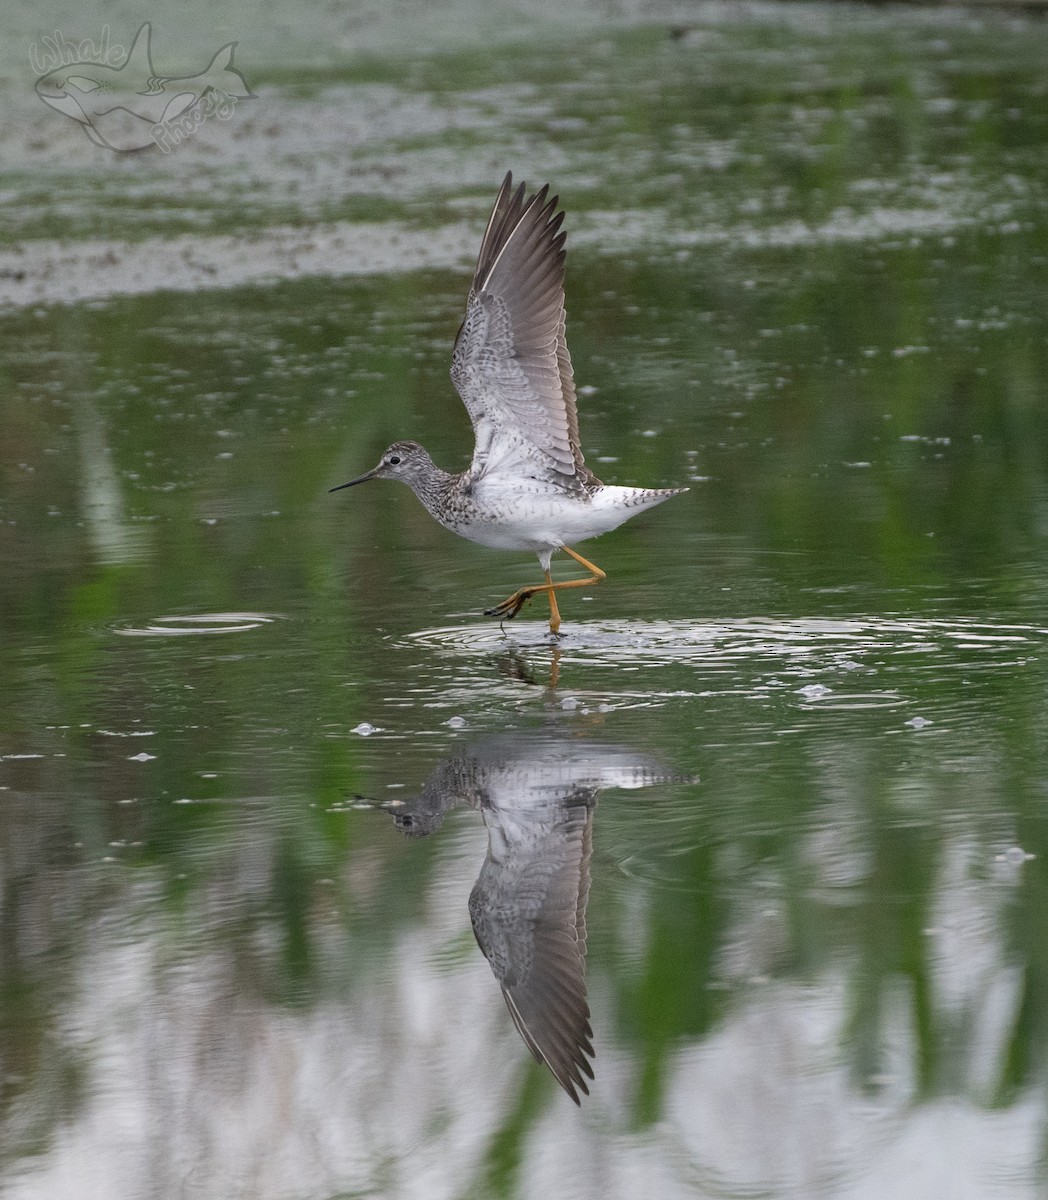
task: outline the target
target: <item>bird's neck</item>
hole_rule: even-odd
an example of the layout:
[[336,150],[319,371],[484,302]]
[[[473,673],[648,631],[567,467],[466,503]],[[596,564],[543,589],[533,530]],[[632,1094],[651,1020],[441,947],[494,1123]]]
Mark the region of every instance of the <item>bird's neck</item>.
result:
[[453,488],[457,477],[437,466],[427,457],[426,461],[420,464],[416,473],[410,478],[404,480],[423,504],[430,512],[441,505],[447,495]]

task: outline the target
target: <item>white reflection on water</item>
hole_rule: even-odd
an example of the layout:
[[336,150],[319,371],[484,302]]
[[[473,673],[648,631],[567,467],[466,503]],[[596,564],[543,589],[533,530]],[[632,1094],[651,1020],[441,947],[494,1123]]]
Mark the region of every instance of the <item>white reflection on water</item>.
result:
[[83,510],[98,561],[105,564],[131,563],[147,558],[149,550],[145,528],[130,522],[127,510],[127,504],[108,441],[105,419],[93,397],[83,396],[76,408],[76,429],[82,473]]
[[[394,923],[380,958],[354,958],[339,914],[318,901],[308,915],[310,940],[332,969],[300,1007],[281,1006],[246,986],[229,933],[266,891],[275,853],[263,823],[245,822],[231,863],[174,912],[146,869],[111,876],[108,905],[81,926],[50,1049],[56,1071],[41,1070],[6,1126],[7,1146],[24,1145],[39,1114],[54,1105],[62,1066],[75,1064],[78,1093],[57,1133],[7,1169],[5,1195],[27,1200],[104,1197],[310,1197],[355,1194],[447,1200],[486,1186],[491,1150],[518,1104],[525,1056],[480,954],[461,950],[470,937],[467,899],[481,863],[503,835],[505,811],[496,822],[447,821],[438,839],[415,846],[434,855],[425,898]],[[861,1078],[846,1060],[858,980],[839,957],[801,979],[775,979],[776,964],[791,945],[787,918],[774,893],[754,887],[738,903],[709,983],[729,997],[709,1032],[666,1045],[660,1117],[639,1128],[633,1106],[644,1070],[643,1053],[617,1025],[621,964],[591,959],[588,982],[599,1073],[581,1113],[551,1089],[521,1133],[519,1195],[589,1198],[739,1196],[898,1198],[1032,1196],[1045,1115],[1043,1096],[1032,1089],[1008,1106],[979,1105],[1001,1070],[1022,999],[1002,930],[1015,877],[976,881],[970,871],[981,850],[958,836],[948,839],[932,912],[931,1001],[973,1049],[942,1094],[929,1093],[918,1077],[921,1053],[913,999],[902,976],[884,1007],[877,1078]],[[505,806],[514,793],[556,793],[567,776],[589,789],[657,782],[660,772],[642,754],[589,743],[570,722],[551,735],[513,735],[461,751],[435,767],[426,786],[440,815],[458,803]],[[833,884],[840,838],[812,839],[807,851],[814,874]],[[626,916],[640,932],[652,885],[639,880]],[[367,889],[368,856],[360,851],[348,861],[352,887]],[[253,935],[263,956],[280,941],[276,926],[261,926]],[[682,945],[682,970],[697,969]]]
[[[137,937],[110,923],[91,934],[62,1038],[85,1062],[84,1103],[53,1142],[8,1179],[5,1195],[29,1198],[175,1196],[311,1197],[345,1193],[435,1199],[463,1195],[463,1181],[482,1178],[486,1154],[513,1103],[521,1050],[479,955],[461,960],[438,952],[459,939],[468,923],[463,899],[484,844],[478,829],[443,861],[423,917],[392,944],[386,983],[297,1012],[238,1000],[227,957],[217,946],[173,962],[166,929],[146,917]],[[814,1196],[911,1199],[1035,1195],[1028,1172],[1037,1159],[1044,1118],[1044,1102],[1032,1093],[1004,1109],[981,1108],[965,1098],[939,1097],[917,1104],[912,1069],[916,1044],[904,996],[886,1019],[892,1060],[874,1095],[841,1062],[848,984],[832,969],[806,984],[752,981],[748,995],[704,1041],[683,1042],[671,1052],[662,1121],[638,1133],[628,1111],[638,1065],[614,1039],[610,983],[597,972],[591,983],[601,1075],[581,1115],[561,1098],[545,1107],[523,1138],[520,1195],[592,1197]],[[1013,992],[969,999],[988,1046],[1000,1045],[1016,1015]]]

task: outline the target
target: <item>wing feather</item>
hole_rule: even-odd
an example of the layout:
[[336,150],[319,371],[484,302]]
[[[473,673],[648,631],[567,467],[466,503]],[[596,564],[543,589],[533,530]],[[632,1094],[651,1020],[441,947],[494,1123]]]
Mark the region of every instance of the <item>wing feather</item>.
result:
[[524,182],[514,188],[512,174],[507,174],[493,207],[482,242],[464,320],[457,336],[450,374],[473,423],[477,441],[472,468],[474,479],[506,471],[516,476],[532,474],[539,478],[553,472],[561,486],[585,488],[594,478],[585,465],[579,442],[576,396],[570,357],[566,344],[564,293],[565,248],[564,215],[546,185],[528,198]]
[[[578,1092],[588,1093],[587,1078],[592,1080],[592,1032],[585,980],[586,940],[585,910],[588,897],[592,846],[592,794],[580,795],[543,831],[544,814],[531,814],[538,827],[525,836],[506,837],[507,850],[498,862],[490,852],[469,900],[470,914],[477,940],[498,979],[515,1026],[536,1060],[546,1063],[563,1088],[579,1104]],[[527,825],[530,819],[517,812],[515,820]],[[497,821],[497,815],[487,812],[485,820]]]

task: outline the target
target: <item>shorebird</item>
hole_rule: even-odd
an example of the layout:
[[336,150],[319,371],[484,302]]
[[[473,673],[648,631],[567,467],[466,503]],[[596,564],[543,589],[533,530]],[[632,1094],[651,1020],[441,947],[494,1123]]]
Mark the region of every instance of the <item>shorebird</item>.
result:
[[[565,339],[565,237],[558,196],[549,197],[549,184],[527,198],[525,182],[515,188],[509,172],[498,194],[483,239],[464,318],[453,351],[451,377],[473,423],[476,443],[470,467],[456,475],[437,467],[424,447],[413,441],[394,441],[375,468],[331,490],[336,491],[380,477],[406,482],[435,520],[456,534],[493,549],[534,551],[546,582],[522,587],[484,614],[505,620],[515,617],[525,603],[542,592],[549,598],[551,634],[558,635],[561,622],[556,592],[600,583],[607,574],[572,548],[571,544],[601,535],[642,511],[689,489],[653,489],[604,485],[585,465],[580,444],[573,370]],[[550,570],[552,553],[561,549],[589,573],[586,577],[553,582]]]

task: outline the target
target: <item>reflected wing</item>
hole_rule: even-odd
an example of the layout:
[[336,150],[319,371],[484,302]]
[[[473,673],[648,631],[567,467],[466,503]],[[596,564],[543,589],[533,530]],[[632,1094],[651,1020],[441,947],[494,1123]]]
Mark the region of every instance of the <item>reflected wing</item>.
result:
[[557,819],[551,828],[546,811],[533,826],[525,813],[515,817],[484,811],[489,828],[489,854],[470,898],[470,913],[477,940],[499,981],[514,1023],[537,1061],[545,1062],[576,1105],[579,1101],[578,1091],[589,1094],[586,1078],[592,1079],[592,1033],[585,981],[586,926],[585,914],[590,878],[592,808],[585,802],[557,808]]
[[452,380],[469,413],[477,437],[471,474],[476,478],[506,471],[516,475],[555,472],[562,486],[583,485],[591,478],[580,451],[574,382],[565,336],[563,212],[557,212],[558,197],[548,198],[548,184],[525,201],[526,184],[513,189],[512,174],[507,174],[488,222],[463,322],[456,340],[451,369]]

